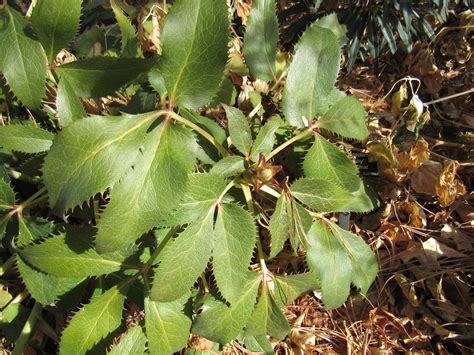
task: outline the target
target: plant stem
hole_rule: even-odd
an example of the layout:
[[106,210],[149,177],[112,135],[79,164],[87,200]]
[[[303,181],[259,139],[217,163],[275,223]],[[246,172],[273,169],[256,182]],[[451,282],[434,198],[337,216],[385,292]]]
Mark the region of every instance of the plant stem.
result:
[[40,303],[35,302],[30,314],[22,330],[20,335],[15,343],[15,347],[12,353],[14,355],[18,355],[22,354],[23,349],[30,337],[33,329],[38,319],[37,315],[41,310],[42,307]]
[[40,189],[26,200],[26,201],[21,204],[22,209],[25,209],[37,204],[37,201],[43,200],[48,195],[40,196],[44,194],[46,191],[46,187],[43,187]]
[[223,157],[226,157],[230,155],[228,151],[210,134],[197,125],[172,111],[166,111],[168,115],[177,121],[191,128],[200,134],[210,142],[219,152]]
[[461,96],[469,94],[474,92],[474,88],[469,89],[471,90],[467,90],[456,94],[450,95],[446,97],[440,98],[423,104],[427,106],[440,102],[448,100]]
[[305,130],[301,132],[292,138],[282,144],[276,148],[266,157],[266,161],[268,161],[280,152],[289,146],[297,141],[310,136],[312,134],[312,130],[308,129],[305,129]]

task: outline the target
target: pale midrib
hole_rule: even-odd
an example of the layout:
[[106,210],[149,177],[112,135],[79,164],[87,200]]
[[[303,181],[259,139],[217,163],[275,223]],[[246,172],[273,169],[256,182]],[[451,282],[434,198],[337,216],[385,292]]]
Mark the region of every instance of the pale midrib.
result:
[[76,166],[66,180],[67,183],[63,184],[58,195],[58,196],[62,195],[63,191],[68,188],[68,184],[73,176],[75,175],[76,171],[80,169],[85,163],[87,161],[91,159],[102,150],[106,148],[116,142],[122,139],[134,131],[138,129],[149,121],[155,118],[154,114],[139,122],[139,123],[116,138],[98,147],[96,150],[92,151],[78,164]]
[[[106,303],[100,312],[98,317],[96,317],[93,327],[89,327],[89,332],[86,336],[86,342],[88,342],[92,333],[96,330],[97,326],[102,315],[107,311],[108,311],[108,308],[113,301],[119,296],[120,296],[119,290],[117,288],[116,293],[116,294],[111,297],[108,297]],[[100,295],[103,297],[105,294]],[[83,346],[80,347],[83,348]],[[88,349],[83,349],[86,350]]]
[[317,64],[315,70],[315,74],[312,79],[312,88],[310,97],[308,110],[309,114],[310,117],[305,117],[309,120],[313,120],[313,103],[315,99],[316,94],[315,90],[319,79],[319,74],[320,70],[319,69],[321,65],[320,63],[322,47],[322,39],[321,39],[318,44],[318,51]]
[[187,67],[192,54],[196,37],[196,29],[198,25],[199,17],[201,10],[201,0],[197,0],[195,1],[200,3],[196,4],[195,5],[198,10],[196,13],[194,25],[194,29],[193,34],[194,34],[190,48],[188,52],[177,76],[172,90],[170,95],[170,99],[171,103],[175,103],[177,89],[185,70]]
[[56,18],[54,22],[53,31],[52,30],[53,35],[51,37],[52,43],[51,41],[50,52],[50,56],[51,60],[53,60],[56,53],[54,53],[55,38],[56,38],[55,34],[56,34],[59,17],[59,14],[62,12],[64,4],[64,0],[62,0],[62,2],[58,11],[56,15]]
[[[7,8],[6,12],[7,11],[9,15],[10,19],[13,29],[13,37],[17,47],[19,56],[21,60],[20,61],[22,69],[22,73],[24,74],[25,80],[25,81],[29,82],[28,79],[26,72],[26,68],[25,63],[23,56],[21,52],[21,48],[18,40],[17,33],[18,33],[17,29],[15,25],[15,20],[11,12],[12,11]],[[28,91],[30,95],[29,94],[31,102],[32,101],[34,100],[32,90],[31,92],[31,87],[28,85],[26,85]]]
[[[154,302],[150,300],[151,305],[153,309],[153,313],[155,313],[156,317],[157,320],[159,324],[159,328],[161,329],[162,338],[166,343],[168,345],[168,349],[172,349],[171,342],[168,336],[168,332],[166,330],[164,322],[165,323],[164,321],[163,321],[159,311],[155,305],[155,302]],[[159,349],[162,350],[164,349]]]
[[[269,67],[272,76],[274,80],[276,80],[276,76],[274,70],[275,65],[270,62],[270,58],[271,54],[269,52],[268,54],[268,49],[265,43],[267,43],[268,38],[267,37],[267,31],[265,31],[265,27],[263,30],[264,44],[264,48],[265,58]],[[265,1],[263,1],[263,9],[264,19],[266,18],[266,14],[267,6],[265,6]],[[265,26],[266,23],[263,19],[263,25]],[[270,0],[273,1],[275,0]]]

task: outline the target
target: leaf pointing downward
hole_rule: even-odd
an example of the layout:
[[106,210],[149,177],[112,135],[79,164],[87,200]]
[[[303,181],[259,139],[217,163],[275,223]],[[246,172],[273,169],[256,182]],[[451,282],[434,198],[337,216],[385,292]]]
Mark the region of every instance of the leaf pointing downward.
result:
[[146,331],[149,343],[150,354],[174,353],[178,351],[186,345],[190,331],[191,323],[191,319],[185,315],[183,309],[185,304],[188,300],[188,294],[176,301],[163,303],[153,301],[145,297],[145,319]]
[[246,275],[252,256],[257,236],[257,233],[253,219],[249,212],[237,205],[233,204],[227,204],[218,207],[218,212],[215,229],[214,238],[213,260],[212,263],[217,285],[224,298],[232,304],[240,299],[243,287],[247,279]]
[[194,224],[190,224],[184,231],[173,240],[168,243],[161,253],[162,256],[160,264],[156,270],[152,288],[150,292],[150,297],[153,301],[168,302],[173,301],[181,297],[188,292],[198,277],[205,269],[211,255],[213,236],[213,222],[214,208],[212,208],[207,215],[201,221]]

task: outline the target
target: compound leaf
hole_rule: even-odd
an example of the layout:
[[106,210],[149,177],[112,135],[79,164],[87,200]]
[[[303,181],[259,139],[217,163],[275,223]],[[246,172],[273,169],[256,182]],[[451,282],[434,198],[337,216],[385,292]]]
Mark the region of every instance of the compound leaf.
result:
[[149,59],[131,58],[93,57],[94,58],[85,59],[62,65],[56,69],[61,79],[66,78],[74,89],[77,95],[83,97],[98,97],[112,95],[124,85],[136,79],[140,74],[147,73],[155,63],[154,60]]
[[291,194],[307,206],[321,212],[344,212],[345,205],[350,202],[353,197],[351,193],[334,182],[326,180],[310,178],[301,178],[293,183],[291,186]]
[[57,54],[61,49],[66,47],[74,38],[78,29],[80,20],[82,0],[39,0],[35,6],[31,17],[31,21],[34,29],[43,47],[50,62],[53,62]]
[[259,284],[259,279],[253,274],[249,272],[249,277],[244,288],[242,287],[240,300],[229,305],[211,295],[208,296],[202,311],[195,319],[192,329],[193,333],[203,336],[208,339],[225,345],[236,337],[246,324],[254,308]]
[[227,44],[229,39],[228,30],[229,25],[227,4],[223,1],[205,0],[180,0],[175,2],[165,18],[165,22],[161,38],[163,51],[159,66],[159,70],[162,74],[167,92],[172,103],[182,107],[195,109],[209,102],[218,91],[227,59]]
[[366,120],[367,114],[361,102],[353,97],[348,96],[342,98],[329,109],[318,122],[318,126],[328,130],[344,137],[351,138],[361,141],[367,138],[368,134],[368,130],[366,124]]
[[342,187],[348,190],[350,190],[354,188],[360,180],[357,167],[354,162],[349,159],[346,154],[345,154],[333,144],[329,142],[319,135],[316,135],[314,143],[306,155],[303,164],[304,175],[307,177],[335,182]]
[[81,101],[75,92],[72,86],[64,76],[60,81],[58,85],[56,101],[57,112],[58,114],[58,119],[62,127],[66,127],[73,122],[81,118],[86,117],[86,112],[83,105]]
[[163,303],[150,300],[150,298],[145,298],[145,324],[148,341],[148,346],[151,354],[171,354],[180,350],[186,345],[189,336],[191,325],[191,319],[184,313],[183,309],[189,297],[189,292],[185,296],[175,301]]
[[325,16],[324,16],[315,21],[314,24],[320,27],[330,29],[335,35],[338,41],[340,46],[343,46],[347,41],[346,33],[347,31],[346,26],[339,23],[336,12]]
[[284,193],[278,199],[275,209],[270,219],[269,227],[270,231],[271,239],[271,245],[270,258],[274,257],[283,249],[285,241],[288,239],[290,232],[290,220],[289,211],[291,207],[290,202]]
[[128,17],[127,17],[122,9],[118,0],[111,0],[111,6],[117,20],[120,30],[121,34],[122,56],[131,58],[135,58],[141,52],[138,48],[138,43],[136,30]]
[[184,194],[189,174],[194,167],[197,147],[194,136],[187,128],[169,123],[162,123],[146,136],[142,152],[138,157],[132,170],[118,183],[114,187],[110,195],[110,201],[99,220],[96,244],[98,252],[106,252],[123,249],[132,243],[144,233],[154,227],[162,220],[177,206]]
[[28,291],[34,299],[44,305],[49,305],[57,300],[61,296],[76,286],[84,280],[84,278],[64,277],[59,277],[41,272],[31,267],[26,263],[23,260],[20,255],[16,254],[16,261],[17,269]]
[[331,30],[320,27],[316,25],[312,25],[304,33],[297,44],[294,56],[289,68],[287,79],[283,94],[282,108],[286,118],[291,125],[301,128],[305,126],[303,117],[309,120],[313,120],[317,112],[318,101],[329,95],[334,87],[338,73],[341,53],[337,39]]
[[350,290],[352,270],[352,265],[350,259],[337,237],[334,236],[330,229],[326,227],[324,223],[316,220],[307,235],[306,258],[308,264],[311,270],[315,271],[320,279],[324,305],[325,309],[333,309],[342,305],[346,300],[349,294]]
[[304,293],[308,291],[320,288],[320,282],[314,272],[307,272],[302,274],[275,276],[275,301],[280,307],[284,305],[292,303],[295,299]]
[[22,15],[6,4],[0,11],[0,49],[0,69],[13,92],[23,104],[33,109],[39,108],[42,99],[45,93],[46,73],[46,61],[43,49],[40,43],[32,38],[27,24]]
[[251,214],[238,205],[232,204],[219,205],[215,227],[214,238],[214,245],[212,256],[213,271],[215,276],[217,285],[222,295],[228,302],[232,304],[238,301],[241,297],[242,289],[246,282],[248,269],[253,253],[257,236],[257,232],[254,221]]
[[121,325],[122,314],[125,298],[123,292],[119,287],[115,286],[108,290],[103,294],[93,298],[90,303],[86,305],[74,315],[62,334],[59,346],[59,354],[84,354],[102,339],[115,330]]
[[43,165],[43,176],[45,184],[48,190],[50,206],[57,211],[61,212],[80,204],[95,194],[113,186],[125,173],[133,163],[138,153],[147,129],[155,118],[155,113],[138,115],[123,115],[119,117],[105,116],[93,116],[75,122],[67,127],[57,135]]
[[267,156],[269,155],[275,143],[275,134],[279,127],[280,127],[280,123],[276,120],[271,120],[261,128],[253,144],[251,152],[251,157],[253,161],[258,162],[260,154]]
[[253,142],[252,136],[248,122],[242,111],[236,108],[228,106],[224,106],[226,114],[228,121],[228,127],[230,136],[232,143],[240,152],[246,156],[248,156],[250,152]]
[[276,14],[275,0],[254,0],[249,15],[244,40],[244,47],[243,52],[246,63],[250,69],[251,73],[261,80],[276,80],[276,70],[275,61],[278,38],[278,20]]
[[136,325],[130,328],[129,328],[125,335],[120,337],[120,342],[112,347],[108,355],[112,355],[135,354],[140,355],[144,353],[147,339],[140,325]]
[[166,302],[174,301],[187,293],[201,273],[205,270],[211,254],[213,238],[213,228],[214,208],[211,208],[208,213],[201,221],[190,225],[179,235],[168,243],[161,253],[161,262],[156,270],[153,285],[150,294],[150,298],[155,301]]
[[271,296],[267,287],[263,287],[262,293],[256,307],[249,320],[245,330],[246,335],[252,336],[261,335],[265,335],[267,334],[279,340],[283,340],[290,331],[290,327],[287,320],[282,312]]
[[11,209],[15,203],[15,193],[10,184],[1,177],[0,178],[0,211],[3,210]]
[[14,151],[31,154],[44,152],[50,150],[54,136],[55,135],[43,129],[37,127],[32,124],[12,124],[0,127],[0,148],[10,152]]
[[[15,195],[14,191],[8,182],[0,175],[0,222],[5,214],[14,206],[16,201],[15,199]],[[4,220],[0,225],[0,240],[3,239],[8,222],[8,220]]]
[[227,184],[223,177],[212,173],[198,173],[190,175],[188,187],[186,194],[179,206],[178,210],[173,217],[174,224],[185,224],[198,221],[205,217],[213,207],[219,199]]
[[80,277],[97,276],[114,272],[119,270],[123,265],[123,261],[127,256],[118,253],[104,254],[98,254],[85,240],[85,235],[91,234],[94,230],[88,229],[71,228],[65,233],[48,238],[40,244],[31,245],[19,251],[20,254],[25,261],[32,266],[43,272],[60,277]]
[[373,282],[378,272],[378,267],[376,258],[370,247],[358,236],[348,231],[341,228],[335,224],[331,224],[330,226],[334,235],[338,238],[346,250],[352,264],[352,283],[359,288],[361,293],[365,294]]
[[378,270],[377,262],[375,256],[369,246],[359,237],[347,231],[332,223],[327,225],[321,221],[316,221],[312,227],[308,234],[308,242],[306,246],[307,254],[306,258],[310,268],[316,272],[321,280],[321,286],[323,294],[323,301],[326,309],[336,308],[343,304],[349,294],[351,283],[360,289],[361,293],[365,294],[375,278]]
[[229,156],[220,160],[214,165],[210,171],[211,173],[219,175],[223,178],[236,176],[246,171],[246,166],[245,159],[241,156]]

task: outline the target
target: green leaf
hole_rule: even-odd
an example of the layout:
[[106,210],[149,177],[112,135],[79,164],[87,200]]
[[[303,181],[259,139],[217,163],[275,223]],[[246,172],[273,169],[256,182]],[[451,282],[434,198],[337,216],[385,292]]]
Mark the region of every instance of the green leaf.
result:
[[47,236],[52,232],[54,227],[53,223],[45,219],[38,217],[26,215],[18,216],[18,236],[16,242],[16,246],[21,248],[37,240]]
[[167,217],[178,204],[184,195],[189,174],[194,167],[197,147],[193,133],[186,128],[166,122],[161,124],[150,133],[146,137],[142,151],[134,165],[134,167],[119,183],[114,186],[110,195],[110,202],[101,216],[98,225],[98,234],[96,240],[96,245],[99,252],[106,252],[123,249],[132,243],[144,233],[150,230]]
[[213,222],[214,208],[212,208],[204,218],[199,223],[191,224],[177,237],[168,243],[161,253],[161,262],[156,270],[153,284],[150,294],[151,299],[155,301],[166,302],[174,301],[186,294],[201,274],[205,269],[211,255],[213,236]]
[[261,128],[258,134],[252,147],[251,153],[251,157],[253,161],[258,162],[260,153],[264,155],[264,156],[268,156],[272,150],[275,143],[275,134],[280,126],[280,122],[275,119],[270,121]]
[[211,173],[190,174],[187,192],[179,206],[178,210],[172,218],[176,222],[172,224],[185,224],[202,220],[216,204],[225,188],[228,183],[221,176]]
[[248,268],[252,257],[257,237],[257,230],[252,215],[240,206],[233,204],[218,205],[218,211],[214,235],[214,248],[212,254],[212,260],[213,270],[217,285],[222,295],[229,303],[233,304],[239,300],[247,279]]
[[210,171],[212,173],[218,175],[225,178],[228,177],[233,177],[241,174],[246,171],[246,163],[244,158],[240,156],[229,156],[220,160],[214,165]]
[[319,98],[315,109],[316,115],[324,115],[329,109],[331,107],[338,101],[346,96],[344,93],[336,88],[333,88],[329,94],[327,96]]
[[28,291],[34,299],[44,305],[49,305],[55,302],[61,296],[76,286],[84,280],[84,278],[64,277],[59,277],[38,271],[26,264],[21,257],[17,253],[16,258],[16,263],[18,271]]
[[156,117],[155,113],[137,115],[123,115],[119,117],[105,116],[93,116],[74,122],[57,135],[43,166],[43,176],[45,184],[48,190],[50,206],[57,211],[61,212],[80,204],[95,194],[113,186],[125,173],[136,159],[146,131]]
[[377,207],[379,207],[379,202],[376,196],[376,193],[362,180],[357,181],[357,189],[354,191],[352,193],[353,198],[340,210],[346,212],[351,212],[364,213],[372,211]]
[[109,355],[122,355],[126,354],[131,355],[140,355],[144,354],[147,339],[140,325],[136,325],[130,328],[129,328],[125,335],[121,337],[119,343],[114,345],[108,354]]
[[0,49],[0,70],[3,74],[13,92],[23,104],[33,109],[39,108],[42,99],[45,93],[46,73],[46,61],[43,50],[40,43],[32,39],[27,23],[19,13],[6,4],[0,11]]
[[376,258],[369,246],[362,241],[359,237],[349,232],[344,230],[332,223],[327,225],[321,221],[316,221],[313,225],[308,234],[308,239],[306,247],[307,254],[306,257],[309,267],[316,272],[321,280],[321,286],[323,294],[323,301],[326,309],[331,309],[336,308],[343,304],[349,294],[351,281],[364,295],[376,277],[378,268]]
[[358,100],[353,97],[345,97],[341,99],[330,108],[318,122],[318,126],[340,135],[344,137],[351,138],[361,141],[366,139],[368,135],[368,130],[366,124],[366,120],[367,114],[362,104]]
[[112,95],[124,85],[134,80],[141,74],[148,72],[154,64],[155,61],[151,59],[127,58],[99,57],[85,59],[62,65],[56,69],[59,74],[61,79],[66,78],[74,89],[77,95],[83,97],[98,97]]
[[115,330],[121,325],[122,313],[124,305],[125,297],[122,290],[115,286],[104,293],[92,299],[90,303],[86,305],[74,315],[62,334],[59,346],[59,353],[64,355],[69,354],[84,354],[102,339]]
[[301,273],[303,274],[275,276],[275,300],[278,306],[282,307],[284,305],[292,303],[294,300],[306,292],[315,289],[320,288],[320,283],[318,279],[316,274],[312,272]]
[[291,194],[307,206],[321,212],[344,212],[344,206],[349,203],[353,197],[351,193],[334,182],[326,180],[310,178],[301,178],[293,183],[291,186]]
[[228,121],[228,128],[230,136],[232,143],[240,152],[246,156],[248,156],[250,152],[253,142],[252,136],[248,122],[242,111],[236,108],[228,106],[224,106],[226,113]]
[[304,175],[307,177],[323,180],[331,181],[350,191],[355,188],[360,180],[357,167],[354,162],[349,159],[348,156],[339,149],[333,144],[329,142],[320,135],[316,135],[314,143],[306,155],[303,164]]
[[160,62],[159,69],[163,76],[165,85],[171,102],[179,106],[194,109],[206,104],[217,94],[227,59],[227,44],[229,40],[228,29],[229,25],[228,16],[228,9],[226,3],[222,1],[206,0],[180,0],[175,2],[165,18],[165,22],[161,38],[162,42],[163,53]]
[[333,309],[342,305],[346,300],[350,291],[352,272],[352,265],[349,257],[339,241],[325,225],[320,221],[316,221],[308,233],[308,238],[306,248],[306,259],[310,269],[316,272],[321,281],[321,285],[324,305],[325,309]]
[[267,337],[266,335],[259,335],[257,336],[247,336],[243,339],[246,349],[247,349],[253,352],[258,352],[263,353],[266,355],[271,355],[275,354],[273,347],[270,341]]
[[259,284],[260,282],[257,276],[249,272],[249,278],[244,288],[242,286],[241,296],[239,300],[233,304],[229,305],[209,294],[202,311],[196,318],[191,331],[208,339],[222,344],[226,344],[235,338],[245,326],[254,308]]
[[54,136],[53,134],[32,124],[12,124],[0,127],[0,148],[10,152],[14,151],[33,154],[48,151],[51,147]]
[[302,243],[306,240],[306,235],[312,225],[313,219],[309,212],[299,203],[296,200],[292,199],[291,203],[291,207],[289,215],[290,219],[290,241],[294,252],[297,253],[300,245]]
[[136,30],[131,21],[125,14],[120,5],[119,1],[115,0],[111,0],[111,6],[117,20],[120,30],[121,34],[122,50],[122,56],[127,57],[134,58],[142,53],[138,48],[137,34]]
[[339,23],[338,18],[336,13],[333,13],[326,16],[320,18],[314,22],[314,25],[331,30],[334,34],[339,42],[339,46],[342,46],[346,44],[347,40],[346,34],[347,32],[346,26]]
[[73,122],[81,118],[86,117],[86,112],[83,105],[79,98],[76,94],[72,86],[64,76],[60,81],[58,85],[56,101],[57,112],[58,114],[58,119],[62,127],[66,127]]
[[335,84],[339,69],[341,52],[336,37],[332,31],[315,25],[313,25],[306,30],[298,42],[294,56],[289,68],[286,83],[283,94],[282,108],[286,118],[291,125],[301,128],[305,126],[304,117],[308,120],[313,120],[317,112],[318,101],[329,95],[333,89]]
[[348,231],[341,228],[335,224],[331,224],[330,226],[334,235],[338,237],[341,243],[344,247],[352,263],[352,283],[359,288],[361,293],[365,294],[375,279],[378,269],[377,260],[371,248],[358,236]]
[[84,240],[94,231],[91,229],[69,228],[67,232],[47,239],[40,244],[31,245],[19,251],[20,254],[25,261],[32,266],[43,272],[60,277],[80,277],[97,276],[114,272],[119,270],[124,266],[123,261],[127,256],[117,253],[103,254],[99,254],[90,247],[89,243]]
[[163,303],[150,300],[150,298],[145,298],[145,324],[148,341],[148,347],[151,354],[171,354],[180,350],[186,346],[190,332],[191,324],[191,319],[183,313],[184,304],[188,301],[189,296],[188,292],[185,296],[175,301]]
[[283,340],[291,329],[286,318],[269,293],[268,288],[264,286],[256,307],[251,316],[245,329],[245,333],[250,336],[261,335],[270,335],[278,340]]
[[[8,210],[11,210],[15,204],[16,200],[14,191],[8,182],[4,178],[0,176],[0,222],[4,216],[8,213]],[[4,223],[0,223],[0,240],[2,240],[4,236],[8,222],[8,219],[2,222]]]
[[3,210],[11,209],[15,204],[16,200],[15,197],[15,193],[10,184],[0,177],[0,211]]
[[286,194],[282,194],[278,199],[275,209],[270,219],[269,227],[271,238],[271,247],[270,258],[273,258],[283,249],[285,241],[288,239],[290,232],[290,219],[289,212],[291,208],[291,203]]
[[31,19],[33,27],[43,47],[50,62],[53,62],[58,52],[69,44],[74,38],[79,28],[82,0],[39,0],[34,7]]
[[275,61],[278,38],[278,20],[276,14],[275,0],[253,0],[244,37],[244,46],[243,53],[247,64],[251,72],[258,78],[264,80],[276,80],[276,73]]

